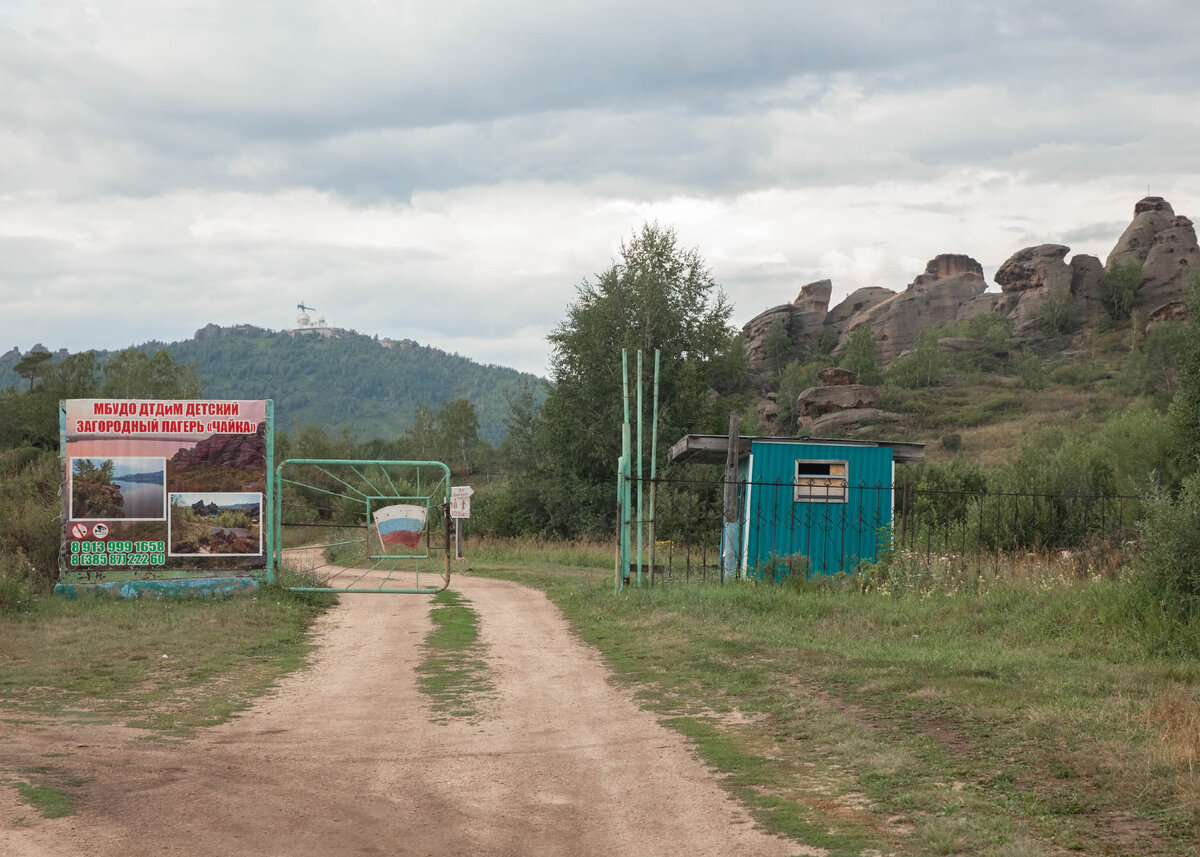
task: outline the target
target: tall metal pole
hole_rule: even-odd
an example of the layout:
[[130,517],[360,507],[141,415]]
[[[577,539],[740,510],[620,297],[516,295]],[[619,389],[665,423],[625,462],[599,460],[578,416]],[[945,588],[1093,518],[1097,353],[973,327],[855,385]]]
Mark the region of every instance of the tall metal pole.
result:
[[631,437],[631,428],[629,423],[624,423],[623,428],[623,446],[626,452],[622,457],[623,462],[622,483],[622,565],[621,572],[623,581],[629,573],[631,562],[631,520],[632,516]]
[[656,550],[655,527],[656,469],[657,427],[659,384],[660,349],[655,349],[653,392],[651,441],[650,454],[650,487],[648,524],[650,579],[653,586]]
[[628,572],[630,557],[630,488],[629,481],[631,448],[630,415],[630,401],[628,369],[628,351],[622,348],[622,371],[624,418],[622,429],[622,454],[620,496],[621,500],[620,517],[620,558],[619,579],[623,582]]
[[623,525],[622,516],[624,489],[623,479],[625,466],[625,460],[622,455],[618,460],[616,487],[617,485],[616,522],[615,581],[615,592],[620,593],[623,584],[622,565],[622,535]]
[[643,551],[643,463],[644,454],[643,423],[644,408],[643,399],[643,351],[639,348],[637,355],[637,462],[636,470],[637,478],[637,549],[636,553],[637,569],[637,587],[642,587]]

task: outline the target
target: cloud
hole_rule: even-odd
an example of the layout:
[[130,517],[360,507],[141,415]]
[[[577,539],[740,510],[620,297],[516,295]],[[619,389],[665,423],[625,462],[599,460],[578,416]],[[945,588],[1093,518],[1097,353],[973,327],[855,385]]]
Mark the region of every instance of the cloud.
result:
[[682,244],[698,246],[733,300],[738,323],[793,297],[805,282],[832,277],[835,300],[863,284],[902,288],[939,252],[964,252],[977,258],[989,273],[1020,247],[1052,240],[1104,258],[1148,186],[1182,213],[1200,214],[1200,116],[1193,108],[1200,20],[1186,0],[941,2],[615,2],[264,2],[151,3],[146,0],[47,0],[9,4],[0,28],[0,341],[111,348],[145,340],[180,338],[208,322],[286,327],[302,298],[337,326],[432,344],[484,360],[544,372],[547,332],[562,318],[579,282],[610,265],[620,241],[647,219],[676,226]]

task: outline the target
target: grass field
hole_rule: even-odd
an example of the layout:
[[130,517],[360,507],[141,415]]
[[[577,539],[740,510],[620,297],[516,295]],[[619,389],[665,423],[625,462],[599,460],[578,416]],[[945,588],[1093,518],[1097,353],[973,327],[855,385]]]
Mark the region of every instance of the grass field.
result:
[[[1200,815],[1200,661],[1195,630],[1168,627],[1161,609],[1128,580],[1066,577],[1032,565],[975,594],[956,588],[863,593],[856,585],[757,586],[740,583],[613,590],[611,545],[535,545],[473,541],[455,571],[508,578],[545,590],[586,641],[598,646],[627,690],[686,736],[760,822],[834,855],[1184,855],[1200,853],[1196,822]],[[309,648],[308,627],[330,599],[265,588],[256,597],[214,601],[35,600],[26,611],[0,615],[0,703],[10,724],[46,716],[69,722],[121,722],[144,728],[154,740],[178,740],[241,709],[302,660]],[[422,679],[447,716],[473,716],[488,690],[474,611],[451,591],[435,603]],[[71,785],[30,770],[12,784],[45,813],[70,813]],[[653,812],[672,795],[639,796],[639,811]]]
[[34,600],[25,612],[0,614],[0,708],[17,715],[45,715],[83,722],[117,722],[148,729],[161,738],[186,737],[194,728],[220,723],[268,689],[279,677],[298,668],[312,646],[306,633],[314,620],[333,601],[331,596],[295,594],[278,587],[264,587],[254,596],[222,600],[200,599],[136,601],[87,598],[76,601],[48,597]]
[[1011,580],[980,595],[930,596],[863,593],[853,586],[769,587],[741,583],[613,590],[610,551],[585,549],[571,566],[480,544],[471,554],[472,573],[507,577],[545,590],[588,641],[600,648],[624,685],[686,735],[762,823],[837,855],[904,854],[1036,855],[1076,853],[1114,855],[1195,854],[1200,846],[1195,824],[1200,811],[1200,666],[1187,642],[1154,625],[1161,614],[1129,581],[1043,577]]

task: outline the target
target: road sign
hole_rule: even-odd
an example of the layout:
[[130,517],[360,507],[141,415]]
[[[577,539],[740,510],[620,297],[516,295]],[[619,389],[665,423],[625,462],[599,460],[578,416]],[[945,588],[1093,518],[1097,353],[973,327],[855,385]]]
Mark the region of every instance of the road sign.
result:
[[452,496],[450,503],[450,515],[452,519],[466,518],[470,517],[470,496]]
[[472,487],[468,486],[451,486],[451,494],[452,498],[468,498],[473,495],[474,491]]

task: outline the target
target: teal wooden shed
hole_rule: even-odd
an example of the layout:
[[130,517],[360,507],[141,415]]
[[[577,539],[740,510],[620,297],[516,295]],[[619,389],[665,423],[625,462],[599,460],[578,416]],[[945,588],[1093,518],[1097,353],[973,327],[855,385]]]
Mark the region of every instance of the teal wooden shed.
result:
[[[923,458],[924,444],[864,440],[743,436],[737,439],[736,492],[726,492],[721,550],[725,572],[752,577],[781,579],[792,569],[804,568],[810,574],[828,575],[854,571],[861,562],[876,559],[890,537],[894,503],[895,463]],[[668,457],[674,462],[726,462],[731,448],[728,436],[688,435],[673,446]]]

